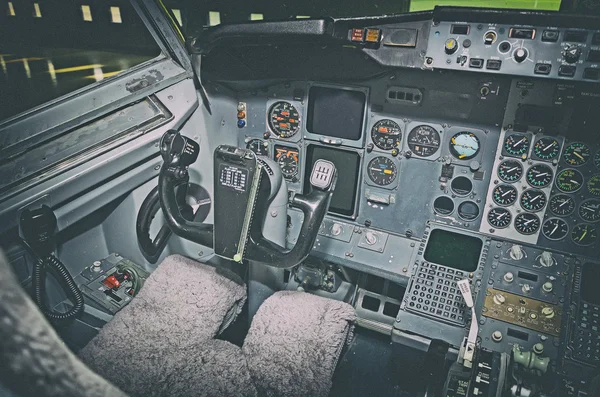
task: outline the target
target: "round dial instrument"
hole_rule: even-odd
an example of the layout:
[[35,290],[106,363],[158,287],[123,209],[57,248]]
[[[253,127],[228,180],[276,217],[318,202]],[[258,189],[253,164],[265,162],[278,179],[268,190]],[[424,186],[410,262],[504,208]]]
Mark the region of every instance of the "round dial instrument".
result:
[[552,169],[548,166],[543,164],[538,164],[529,168],[526,175],[526,179],[529,184],[534,187],[542,188],[547,186],[551,184],[553,177],[553,173]]
[[248,141],[245,148],[249,149],[257,155],[265,156],[269,156],[269,143],[260,139],[253,139],[249,141]]
[[395,179],[397,175],[397,168],[393,161],[385,156],[379,156],[374,158],[369,162],[368,167],[368,174],[371,181],[380,186],[385,186],[391,184]]
[[521,134],[512,134],[505,138],[504,144],[504,148],[507,153],[513,156],[520,157],[527,154],[530,146],[530,142],[528,136]]
[[600,196],[600,174],[595,174],[588,180],[587,185],[586,184],[588,190],[592,195],[596,196]]
[[284,101],[280,101],[273,104],[270,108],[268,114],[268,124],[272,132],[276,135],[282,138],[289,138],[293,136],[298,132],[300,125],[300,115],[296,108],[288,102]]
[[440,146],[440,136],[437,130],[430,126],[426,125],[421,125],[412,129],[407,138],[409,148],[416,156],[423,157],[428,157],[437,152]]
[[487,219],[489,224],[495,228],[500,229],[505,228],[509,226],[512,220],[512,216],[510,212],[505,208],[497,207],[491,209],[488,214]]
[[595,154],[594,159],[594,165],[598,168],[600,168],[600,151],[599,151]]
[[516,230],[520,233],[526,235],[530,235],[535,233],[539,230],[540,226],[540,219],[536,215],[529,213],[522,213],[517,215],[515,219],[514,225]]
[[463,201],[458,207],[458,214],[460,218],[467,221],[471,221],[475,219],[479,216],[479,208],[475,202],[471,201]]
[[456,134],[451,138],[450,143],[450,151],[453,156],[461,160],[467,160],[471,159],[477,155],[480,149],[480,142],[476,135],[470,132],[464,131]]
[[573,193],[579,190],[583,184],[584,180],[583,175],[578,171],[574,169],[563,169],[557,176],[556,185],[560,191],[567,193]]
[[293,148],[276,147],[276,159],[282,173],[285,178],[293,178],[298,174],[299,156],[298,150]]
[[371,136],[374,144],[379,148],[383,150],[390,150],[396,148],[401,143],[401,130],[399,125],[394,121],[387,119],[377,121],[371,130]]
[[503,184],[495,187],[493,191],[492,198],[495,203],[502,206],[507,206],[513,204],[517,199],[518,195],[517,190],[514,186],[510,185]]
[[518,181],[522,177],[523,173],[523,168],[522,164],[518,161],[512,160],[506,160],[499,165],[498,170],[498,175],[500,179],[506,182],[513,182]]
[[569,230],[568,225],[565,221],[559,218],[550,218],[543,223],[542,229],[542,233],[547,239],[552,240],[560,240],[564,238],[568,235]]
[[579,216],[584,220],[592,223],[600,221],[600,200],[596,199],[590,199],[583,201],[579,207],[578,212]]
[[587,224],[579,224],[573,228],[571,235],[571,239],[575,244],[583,246],[587,246],[591,245],[595,243],[597,239],[597,230],[594,226]]
[[559,216],[567,216],[573,213],[575,206],[575,202],[573,198],[569,196],[565,195],[558,195],[551,197],[549,206],[552,213]]
[[524,192],[521,196],[520,203],[522,208],[528,211],[533,212],[537,212],[543,209],[547,202],[546,194],[540,190],[534,189],[529,189]]
[[565,162],[573,166],[580,166],[586,163],[590,158],[591,154],[590,149],[586,144],[577,142],[573,143],[566,147],[563,157]]
[[534,146],[534,154],[539,158],[545,160],[550,160],[556,158],[560,152],[560,145],[557,139],[549,137],[545,137],[538,139]]

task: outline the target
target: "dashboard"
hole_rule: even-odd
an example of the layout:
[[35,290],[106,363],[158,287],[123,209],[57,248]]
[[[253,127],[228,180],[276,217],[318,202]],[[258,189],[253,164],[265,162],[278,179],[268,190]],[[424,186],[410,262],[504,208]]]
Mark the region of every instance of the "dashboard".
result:
[[[386,313],[383,304],[372,309],[358,303],[358,315],[388,325],[395,336],[414,334],[460,346],[473,319],[456,281],[468,279],[474,301],[479,345],[486,351],[514,354],[514,346],[547,359],[546,367],[561,375],[560,396],[585,395],[586,381],[600,363],[600,300],[595,289],[600,280],[600,31],[598,21],[570,25],[537,15],[517,15],[512,22],[500,13],[456,13],[452,10],[435,13],[432,20],[373,24],[368,19],[356,21],[335,32],[379,65],[379,73],[363,79],[290,79],[238,89],[235,93],[236,109],[230,116],[237,124],[238,144],[278,162],[291,194],[307,192],[310,171],[317,158],[334,162],[339,174],[330,209],[311,253],[314,258],[383,277],[407,287],[396,311]],[[288,214],[288,244],[296,243],[303,214],[292,210]]]

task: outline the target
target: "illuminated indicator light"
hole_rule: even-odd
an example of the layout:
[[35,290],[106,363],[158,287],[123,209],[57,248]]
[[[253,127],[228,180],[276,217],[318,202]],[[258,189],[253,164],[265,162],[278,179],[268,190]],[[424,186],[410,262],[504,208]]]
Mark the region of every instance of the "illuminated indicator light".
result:
[[16,16],[16,15],[13,4],[12,2],[8,2],[8,10],[7,12],[9,16]]
[[74,72],[93,69],[100,68],[104,66],[105,65],[99,64],[91,64],[89,65],[85,65],[73,67],[57,69],[55,71],[56,74]]
[[220,16],[220,12],[216,11],[209,11],[209,26],[215,26],[220,24],[221,23]]
[[48,68],[48,72],[50,75],[51,80],[54,86],[55,85],[56,87],[57,83],[57,80],[54,66],[52,61],[50,60],[47,61]]
[[263,20],[264,18],[263,14],[259,13],[251,13],[250,16],[250,20],[254,21],[255,20]]
[[454,138],[451,139],[452,144],[456,144],[456,142]]
[[182,20],[181,13],[180,9],[171,9],[172,12],[180,27],[181,26],[183,25]]
[[112,23],[122,23],[121,13],[120,12],[120,8],[118,7],[110,7],[111,19]]
[[89,5],[82,5],[81,8],[83,19],[85,21],[90,22],[93,20],[91,12],[91,9]]
[[30,79],[31,77],[31,73],[28,61],[25,57],[25,59],[23,59],[23,64],[26,74],[27,78]]
[[384,133],[388,133],[388,129],[385,127],[380,127],[379,130],[379,132]]
[[362,42],[364,38],[364,30],[359,28],[353,28],[351,32],[351,41]]
[[296,19],[306,19],[310,18],[310,16],[306,16],[298,15],[297,14]]
[[463,154],[459,155],[459,158],[463,158],[466,157],[466,154]]
[[0,56],[0,67],[1,65],[4,73],[5,74],[7,74],[7,70],[6,63],[3,56]]
[[41,18],[42,16],[39,4],[37,3],[35,3],[33,4],[34,8],[33,16],[37,18]]
[[238,111],[237,117],[240,119],[244,119],[246,116],[245,112],[241,111],[239,113]]
[[366,32],[365,42],[375,43],[379,42],[380,36],[380,30],[378,29],[367,29]]

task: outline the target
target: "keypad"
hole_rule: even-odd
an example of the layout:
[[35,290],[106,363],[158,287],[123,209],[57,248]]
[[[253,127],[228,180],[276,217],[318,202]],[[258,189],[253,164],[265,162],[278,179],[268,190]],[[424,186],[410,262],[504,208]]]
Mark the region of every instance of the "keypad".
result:
[[578,313],[578,324],[573,345],[575,357],[584,361],[596,364],[600,363],[600,306],[582,302],[580,305]]
[[408,293],[407,291],[408,301],[406,307],[408,311],[426,314],[426,315],[438,318],[444,321],[460,325],[465,325],[470,315],[460,291],[457,286],[456,282],[468,277],[467,273],[437,265],[424,262],[419,265]]

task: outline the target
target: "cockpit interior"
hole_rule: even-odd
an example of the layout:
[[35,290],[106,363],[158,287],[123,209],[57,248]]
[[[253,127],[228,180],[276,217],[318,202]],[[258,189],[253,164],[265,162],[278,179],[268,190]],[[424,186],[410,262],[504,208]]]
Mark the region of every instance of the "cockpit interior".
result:
[[250,396],[511,397],[600,397],[600,249],[600,6],[594,1],[399,1],[352,7],[336,2],[285,4],[281,2],[122,0],[100,1],[0,0],[0,175],[0,396]]

